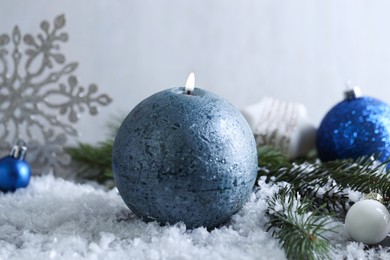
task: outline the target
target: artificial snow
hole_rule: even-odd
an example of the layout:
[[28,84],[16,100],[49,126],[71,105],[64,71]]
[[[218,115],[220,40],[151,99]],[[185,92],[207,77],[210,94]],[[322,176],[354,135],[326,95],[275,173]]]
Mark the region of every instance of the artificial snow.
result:
[[[10,193],[0,193],[0,259],[170,259],[174,260],[185,259],[285,259],[284,251],[270,233],[265,231],[266,218],[265,213],[267,196],[271,196],[281,188],[259,180],[260,188],[253,192],[249,200],[241,210],[224,226],[209,232],[204,228],[189,230],[181,223],[170,226],[161,226],[155,222],[145,223],[136,217],[123,202],[116,189],[108,190],[93,184],[78,184],[51,176],[32,177],[29,187]],[[339,233],[333,239],[338,247],[332,254],[332,258],[337,259],[377,258],[390,259],[387,247],[364,250],[364,244],[349,241],[342,227]]]

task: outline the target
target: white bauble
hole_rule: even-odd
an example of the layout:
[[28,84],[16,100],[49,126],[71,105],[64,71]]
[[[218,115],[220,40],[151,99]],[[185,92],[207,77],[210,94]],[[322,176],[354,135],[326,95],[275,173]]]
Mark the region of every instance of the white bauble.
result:
[[364,243],[369,245],[376,244],[380,242],[386,237],[389,232],[390,215],[386,207],[381,203],[375,200],[370,199],[366,199],[356,203],[351,207],[347,213],[345,220],[345,226],[348,233],[353,240]]

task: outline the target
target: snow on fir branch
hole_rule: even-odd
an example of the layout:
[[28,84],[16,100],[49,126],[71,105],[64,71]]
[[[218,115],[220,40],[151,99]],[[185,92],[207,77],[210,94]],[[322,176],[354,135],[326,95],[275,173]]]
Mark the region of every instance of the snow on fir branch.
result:
[[333,232],[332,228],[334,228],[332,214],[328,213],[326,214],[320,213],[325,204],[319,207],[315,207],[313,200],[308,197],[302,197],[292,189],[286,187],[267,200],[268,206],[266,213],[269,217],[267,224],[267,231],[271,231],[274,237],[279,240],[286,254],[289,258],[300,259],[308,259],[329,258],[329,252],[333,249],[328,239],[325,235],[326,233]]
[[350,190],[365,193],[375,192],[380,194],[385,197],[390,197],[390,172],[386,171],[387,162],[383,163],[379,163],[372,157],[363,157],[355,160],[350,159],[338,160],[322,163],[317,162],[311,163],[306,162],[299,164],[292,162],[290,166],[268,171],[267,173],[261,172],[258,174],[266,176],[268,182],[286,182],[290,184],[292,188],[305,197],[314,197],[313,203],[319,207],[325,203],[326,207],[322,209],[331,212],[337,212],[336,217],[343,219],[351,203],[350,199],[348,194]]

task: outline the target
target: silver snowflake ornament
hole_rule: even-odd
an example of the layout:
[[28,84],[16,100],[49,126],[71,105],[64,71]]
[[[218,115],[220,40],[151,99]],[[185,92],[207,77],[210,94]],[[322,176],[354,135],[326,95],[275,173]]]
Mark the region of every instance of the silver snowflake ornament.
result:
[[86,112],[95,116],[98,112],[98,106],[105,106],[111,103],[111,98],[105,94],[98,94],[98,87],[91,83],[87,89],[83,88],[73,74],[78,66],[77,62],[66,63],[65,55],[60,52],[60,45],[68,40],[68,34],[62,31],[65,25],[65,16],[61,15],[55,18],[52,27],[46,20],[41,23],[42,32],[35,37],[30,34],[22,35],[17,25],[10,34],[0,34],[0,151],[8,151],[16,139],[23,139],[27,142],[28,150],[27,159],[30,163],[35,174],[47,172],[52,170],[57,174],[63,171],[70,162],[70,157],[64,150],[68,137],[75,137],[79,134],[73,125],[79,120],[81,113]]

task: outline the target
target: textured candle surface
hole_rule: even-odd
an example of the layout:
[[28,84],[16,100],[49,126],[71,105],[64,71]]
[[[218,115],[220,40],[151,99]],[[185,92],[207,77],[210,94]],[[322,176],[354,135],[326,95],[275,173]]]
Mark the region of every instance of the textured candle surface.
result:
[[183,88],[174,88],[159,92],[144,100],[133,109],[121,125],[113,147],[113,170],[117,187],[124,201],[135,214],[147,220],[156,220],[162,223],[174,223],[182,221],[190,228],[199,226],[214,227],[224,223],[236,212],[240,209],[247,199],[253,187],[257,173],[257,153],[255,141],[251,129],[239,111],[229,103],[216,95],[201,89],[197,88],[188,96]]

